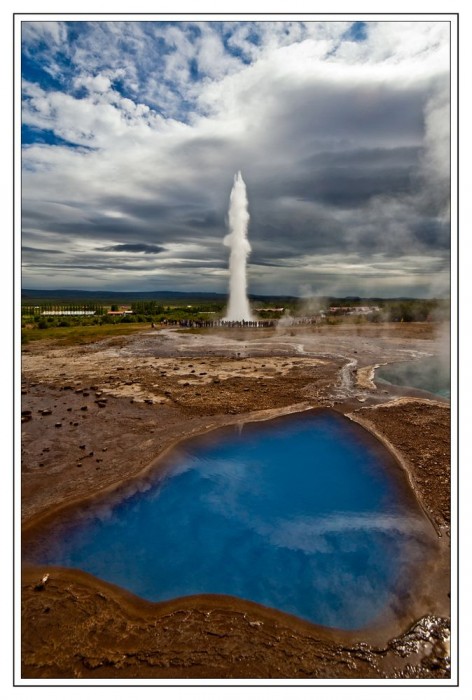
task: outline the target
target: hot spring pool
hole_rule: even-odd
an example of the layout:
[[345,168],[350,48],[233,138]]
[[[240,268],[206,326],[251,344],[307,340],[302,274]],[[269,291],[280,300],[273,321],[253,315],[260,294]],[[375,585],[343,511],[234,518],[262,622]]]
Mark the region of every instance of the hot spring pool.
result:
[[444,359],[436,357],[424,357],[424,358],[402,362],[394,363],[379,367],[375,371],[375,378],[389,384],[399,386],[416,388],[446,398],[450,398],[451,393],[450,384],[450,366]]
[[342,416],[326,410],[223,429],[183,444],[136,491],[113,506],[99,505],[51,527],[26,546],[27,561],[79,568],[154,602],[186,595],[204,593],[225,594],[251,600],[326,626],[351,629],[367,626],[391,607],[402,605],[412,585],[413,565],[421,567],[431,552],[432,530],[406,484],[404,474],[377,440]]

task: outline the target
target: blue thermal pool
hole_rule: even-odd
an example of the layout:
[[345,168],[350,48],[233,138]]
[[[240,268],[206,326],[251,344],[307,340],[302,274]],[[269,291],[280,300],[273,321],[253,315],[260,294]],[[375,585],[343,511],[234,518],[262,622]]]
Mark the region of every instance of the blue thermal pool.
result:
[[254,601],[323,625],[351,630],[372,624],[389,609],[404,605],[417,571],[431,555],[432,527],[419,509],[401,469],[377,440],[342,416],[329,411],[314,411],[269,421],[228,428],[188,442],[172,452],[166,463],[115,504],[99,504],[51,527],[26,546],[26,559],[32,562],[79,568],[154,602],[186,595],[206,593],[231,595]]
[[390,364],[377,368],[375,372],[375,379],[390,384],[398,386],[416,388],[446,398],[450,398],[450,368],[449,363],[438,357],[425,357],[420,359]]

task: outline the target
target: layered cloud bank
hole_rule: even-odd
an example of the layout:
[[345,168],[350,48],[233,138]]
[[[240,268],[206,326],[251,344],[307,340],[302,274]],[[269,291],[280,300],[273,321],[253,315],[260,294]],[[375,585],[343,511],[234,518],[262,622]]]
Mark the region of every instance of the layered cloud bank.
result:
[[23,22],[23,286],[39,288],[227,290],[227,252],[221,244],[226,228],[226,209],[235,171],[243,170],[251,208],[250,237],[253,250],[248,271],[250,292],[298,294],[309,287],[315,294],[445,295],[449,284],[449,22],[325,22],[206,22]]

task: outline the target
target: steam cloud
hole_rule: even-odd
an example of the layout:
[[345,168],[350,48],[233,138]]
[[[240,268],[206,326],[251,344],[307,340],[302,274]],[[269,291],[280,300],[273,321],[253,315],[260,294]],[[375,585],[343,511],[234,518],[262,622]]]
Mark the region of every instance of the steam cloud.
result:
[[249,321],[253,320],[247,295],[246,266],[248,256],[252,248],[247,238],[247,231],[249,220],[248,203],[245,184],[240,171],[234,176],[234,184],[230,196],[230,204],[228,213],[230,233],[224,237],[223,243],[230,248],[229,265],[230,274],[229,293],[229,301],[225,321]]

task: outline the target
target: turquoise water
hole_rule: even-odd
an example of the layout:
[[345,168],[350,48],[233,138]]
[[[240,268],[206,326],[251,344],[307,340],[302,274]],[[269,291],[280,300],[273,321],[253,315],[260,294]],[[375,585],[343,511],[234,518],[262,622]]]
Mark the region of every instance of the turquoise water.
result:
[[420,389],[445,398],[450,398],[450,370],[449,363],[438,357],[427,357],[419,359],[405,362],[395,363],[380,367],[375,372],[375,378],[397,386],[410,387]]
[[173,454],[170,470],[115,506],[97,508],[95,514],[62,524],[27,553],[27,560],[79,568],[121,586],[146,599],[159,601],[190,594],[207,593],[227,594],[261,603],[322,625],[350,629],[366,626],[390,606],[401,605],[410,585],[410,561],[420,564],[429,555],[429,529],[405,486],[402,474],[379,443],[341,416],[325,410],[219,431],[210,438],[187,442],[184,450]]

